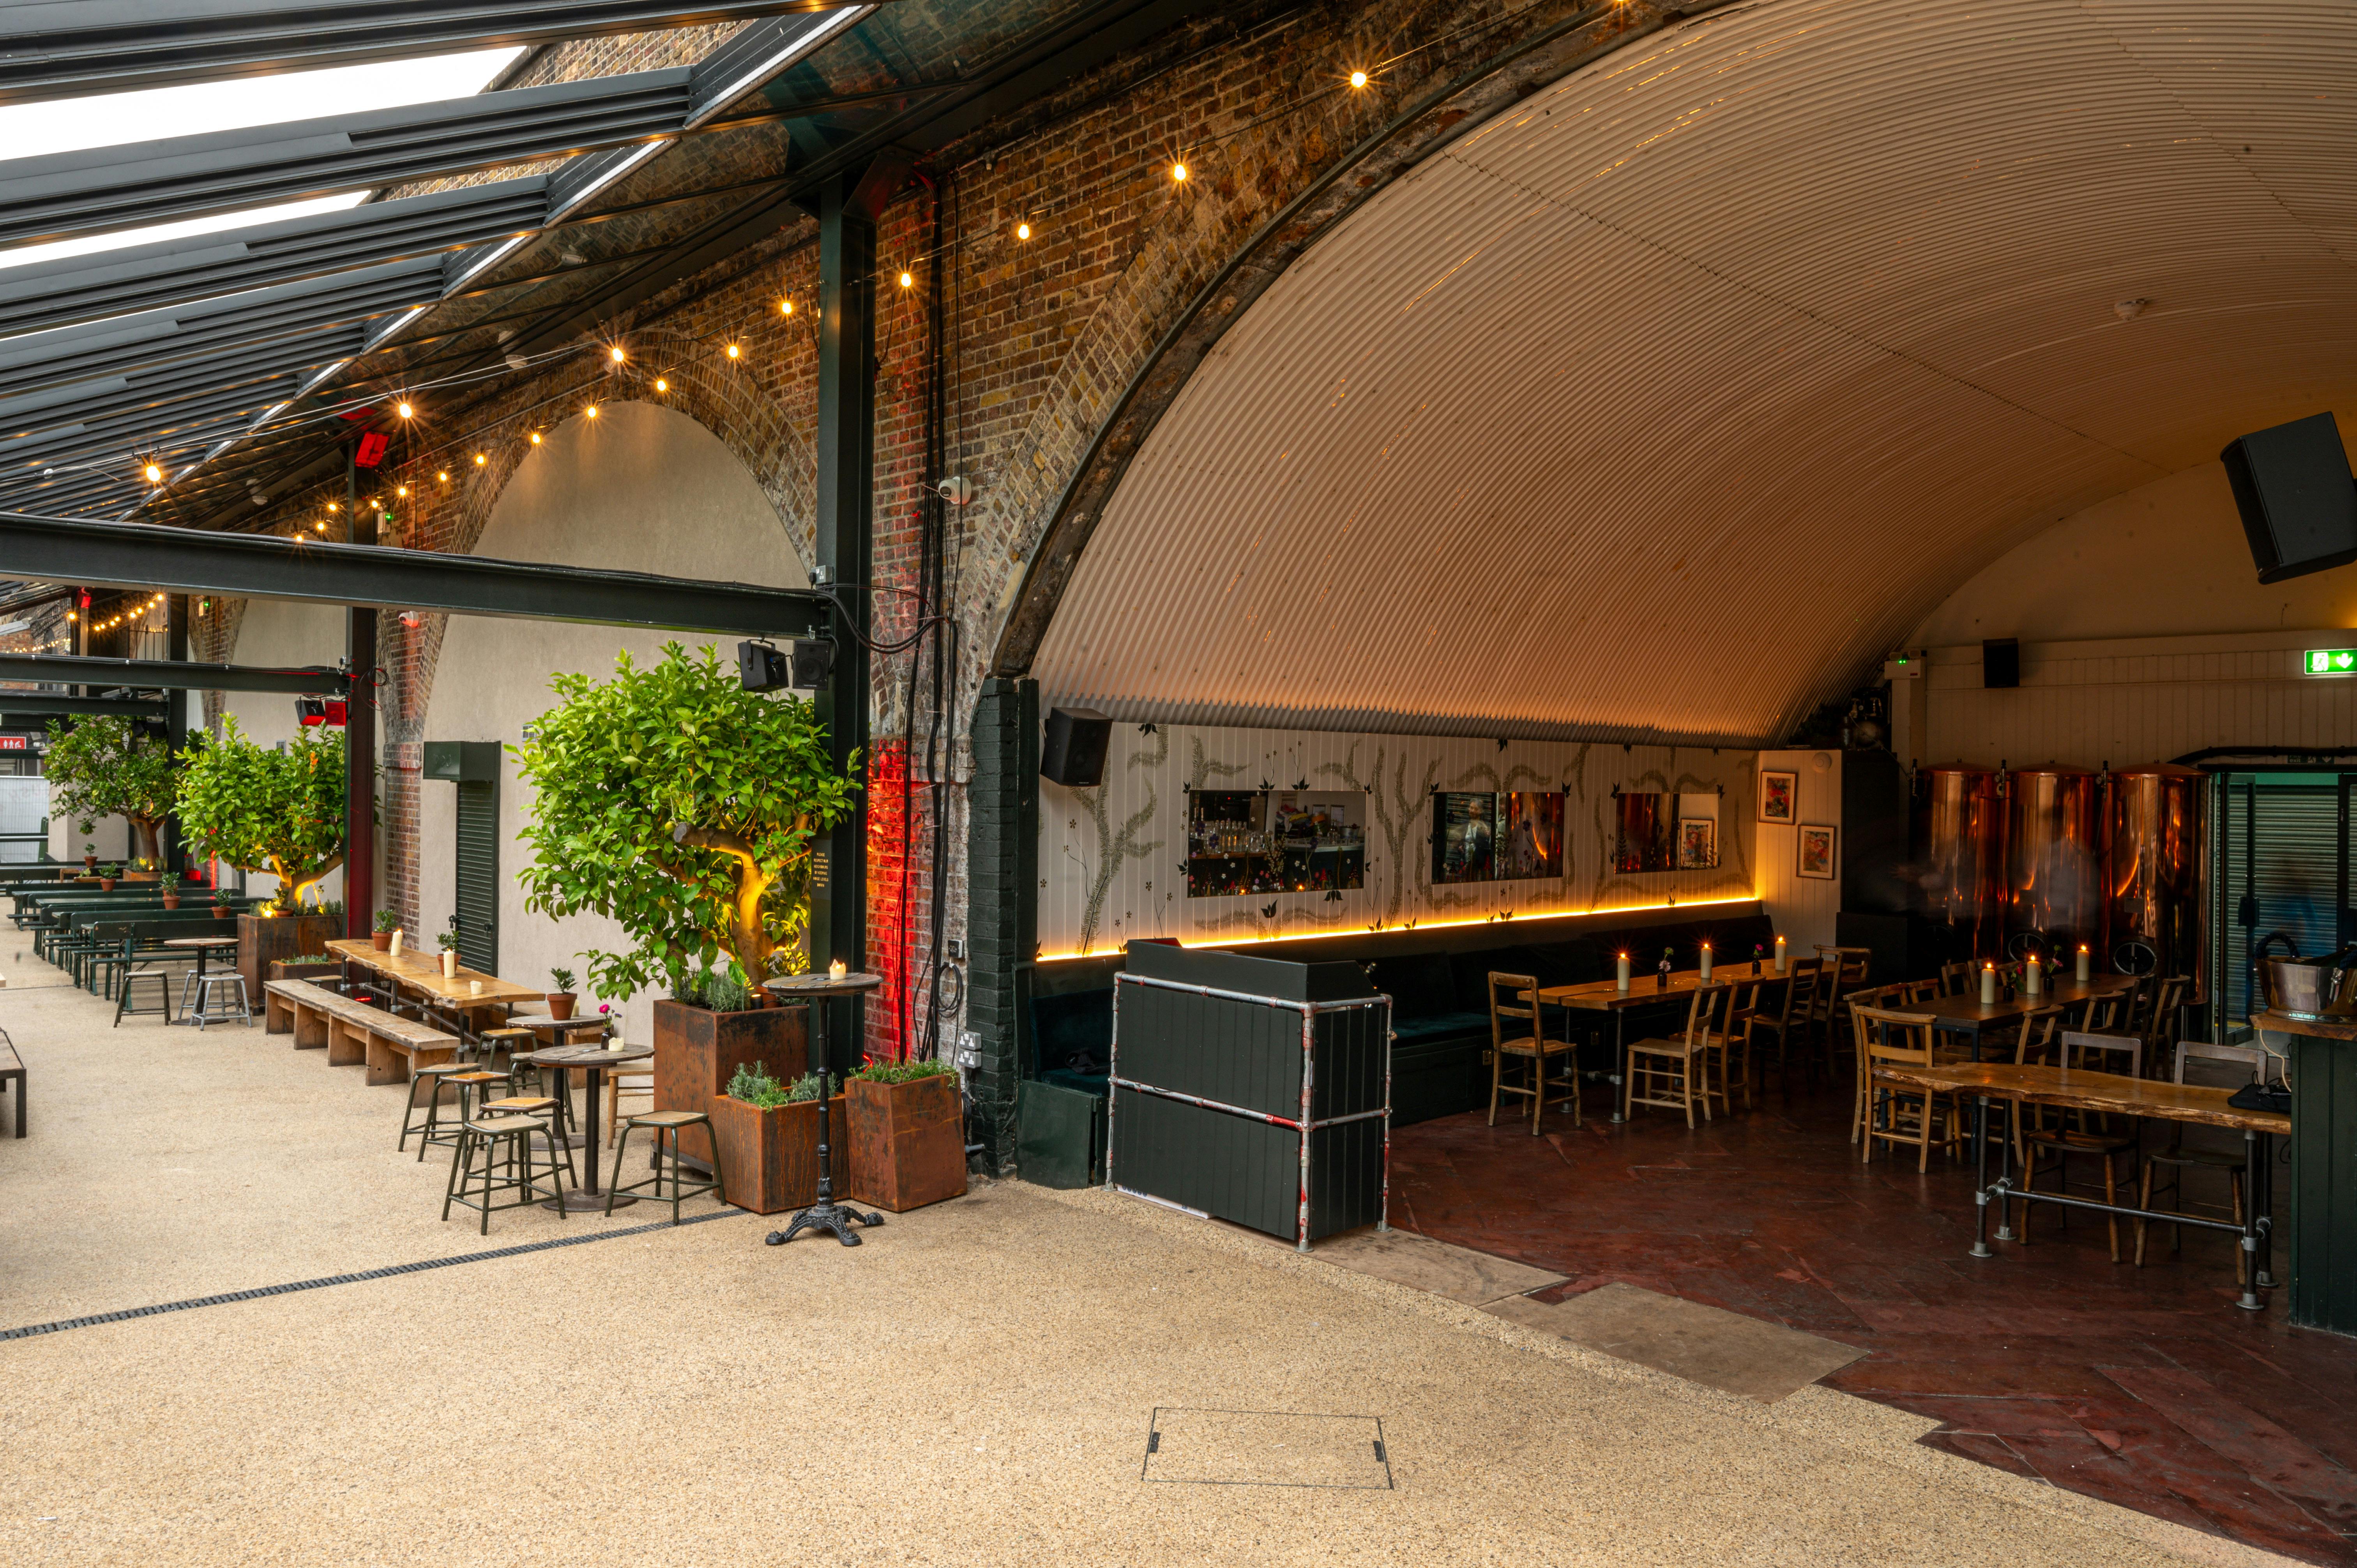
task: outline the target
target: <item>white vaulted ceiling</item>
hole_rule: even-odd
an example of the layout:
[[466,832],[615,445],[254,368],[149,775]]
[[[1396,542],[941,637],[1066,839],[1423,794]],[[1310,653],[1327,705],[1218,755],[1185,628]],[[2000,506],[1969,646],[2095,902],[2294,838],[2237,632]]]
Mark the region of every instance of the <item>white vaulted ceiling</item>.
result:
[[1887,650],[1993,555],[2088,503],[2209,459],[2234,435],[2329,407],[2357,414],[2357,6],[2279,0],[1777,0],[1699,19],[1629,46],[1466,135],[1341,223],[1243,315],[1163,418],[1106,508],[1033,667],[1048,694],[1137,718],[1308,727],[1765,738],[1867,675]]

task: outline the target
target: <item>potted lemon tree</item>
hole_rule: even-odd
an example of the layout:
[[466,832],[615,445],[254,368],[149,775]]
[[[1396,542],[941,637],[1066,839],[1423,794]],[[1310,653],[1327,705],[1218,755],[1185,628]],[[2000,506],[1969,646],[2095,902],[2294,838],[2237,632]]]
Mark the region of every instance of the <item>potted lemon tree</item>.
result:
[[[84,835],[92,832],[96,820],[119,814],[130,823],[135,843],[135,865],[154,867],[160,854],[160,826],[175,811],[181,763],[164,740],[145,731],[129,718],[92,714],[77,718],[70,725],[54,719],[48,726],[48,748],[40,766],[51,787],[51,810],[77,817]],[[85,869],[96,871],[95,845],[85,842]]]
[[282,751],[244,738],[233,716],[225,716],[220,737],[198,736],[180,756],[178,817],[191,852],[218,859],[248,873],[266,873],[279,879],[277,891],[268,908],[239,917],[238,963],[252,996],[259,997],[269,962],[322,950],[327,940],[341,935],[339,920],[323,913],[304,913],[307,894],[316,907],[320,880],[343,865],[345,851],[345,749],[342,731],[302,730]]
[[[582,952],[585,977],[597,994],[619,1001],[660,986],[672,993],[652,1005],[656,1107],[710,1112],[740,1066],[766,1061],[798,1078],[807,1062],[806,1020],[802,1009],[762,1009],[759,981],[798,960],[807,931],[813,854],[822,833],[851,811],[855,779],[831,764],[824,734],[807,702],[787,694],[748,693],[709,646],[693,653],[673,642],[645,669],[622,653],[610,679],[559,673],[550,682],[558,703],[529,725],[523,745],[509,748],[533,793],[523,837],[534,858],[520,874],[529,908],[555,918],[593,912],[619,924],[628,945]],[[694,1159],[712,1158],[701,1129],[689,1129],[682,1151]],[[733,1196],[737,1176],[724,1168]]]

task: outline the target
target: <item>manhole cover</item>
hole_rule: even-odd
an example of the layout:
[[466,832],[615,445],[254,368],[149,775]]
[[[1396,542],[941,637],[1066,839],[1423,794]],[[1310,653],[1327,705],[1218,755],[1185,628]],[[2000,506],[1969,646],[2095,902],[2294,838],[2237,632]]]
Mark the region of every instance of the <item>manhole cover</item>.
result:
[[1158,1407],[1153,1412],[1141,1478],[1154,1482],[1372,1489],[1390,1489],[1394,1484],[1380,1418],[1363,1416]]

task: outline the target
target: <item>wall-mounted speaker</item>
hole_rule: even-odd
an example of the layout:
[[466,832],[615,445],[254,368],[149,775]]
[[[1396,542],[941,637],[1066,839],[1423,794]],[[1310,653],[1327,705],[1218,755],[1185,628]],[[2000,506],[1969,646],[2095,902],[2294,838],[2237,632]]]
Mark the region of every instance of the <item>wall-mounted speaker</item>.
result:
[[2263,585],[2357,562],[2357,483],[2332,415],[2328,412],[2239,437],[2220,454]]
[[2017,639],[1984,639],[1982,646],[1984,689],[2017,688],[2019,684],[2019,646]]
[[1092,788],[1102,783],[1113,720],[1109,716],[1091,710],[1051,709],[1046,722],[1039,773],[1051,781],[1071,788]]

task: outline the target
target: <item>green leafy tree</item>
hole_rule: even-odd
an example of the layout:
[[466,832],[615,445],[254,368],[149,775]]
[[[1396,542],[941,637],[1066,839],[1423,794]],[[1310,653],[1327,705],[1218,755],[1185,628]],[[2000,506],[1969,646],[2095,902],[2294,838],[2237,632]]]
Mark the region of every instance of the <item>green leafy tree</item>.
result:
[[346,743],[342,731],[303,730],[282,751],[244,738],[233,716],[225,716],[221,737],[199,740],[180,755],[186,766],[180,780],[179,819],[192,849],[252,873],[265,872],[280,879],[276,905],[290,912],[300,905],[303,893],[345,863]]
[[758,983],[770,970],[773,954],[799,944],[807,931],[809,884],[815,838],[851,811],[855,778],[835,771],[810,705],[798,698],[748,693],[709,646],[694,654],[671,642],[660,660],[641,671],[624,651],[610,681],[558,673],[550,682],[561,703],[533,722],[524,746],[509,748],[535,794],[524,837],[536,859],[520,874],[530,908],[556,918],[589,911],[616,920],[635,945],[629,952],[582,954],[598,994],[622,999],[662,981],[677,992],[694,966],[708,969],[725,950],[743,978]]
[[[59,720],[49,723],[43,770],[50,781],[52,811],[85,820],[120,814],[129,822],[135,832],[138,857],[152,863],[159,854],[159,826],[175,811],[180,766],[166,741],[145,731],[130,718],[89,715],[69,725]],[[81,823],[85,835],[92,830],[91,821]]]

